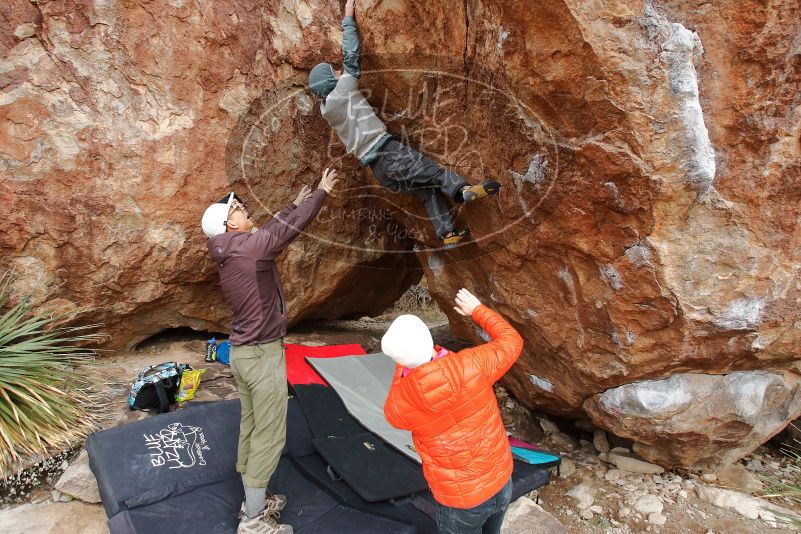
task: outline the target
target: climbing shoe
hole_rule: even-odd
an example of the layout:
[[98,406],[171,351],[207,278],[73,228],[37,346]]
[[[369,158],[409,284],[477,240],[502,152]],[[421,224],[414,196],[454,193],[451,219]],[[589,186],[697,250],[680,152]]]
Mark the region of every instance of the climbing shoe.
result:
[[486,196],[493,196],[498,194],[501,184],[496,181],[484,181],[483,183],[469,186],[461,190],[461,194],[464,202],[471,202]]
[[444,244],[446,249],[452,248],[464,240],[468,238],[470,234],[469,229],[465,228],[459,228],[455,229],[441,238]]

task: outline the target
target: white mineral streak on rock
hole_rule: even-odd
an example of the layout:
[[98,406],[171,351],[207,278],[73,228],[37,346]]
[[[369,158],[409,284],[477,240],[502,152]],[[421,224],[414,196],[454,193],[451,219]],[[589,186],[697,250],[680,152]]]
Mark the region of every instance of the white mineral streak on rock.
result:
[[533,156],[525,173],[521,174],[514,171],[510,171],[512,175],[516,180],[533,184],[535,187],[539,187],[543,182],[545,178],[545,171],[547,167],[547,160],[545,154],[538,154]]
[[554,391],[554,385],[549,381],[541,377],[534,375],[530,375],[530,379],[533,385],[543,390],[550,392]]
[[624,413],[642,416],[657,413],[663,416],[678,412],[694,400],[686,382],[681,376],[675,375],[666,379],[653,381],[644,381],[614,388],[607,390],[600,395],[600,403],[609,410],[619,410]]
[[[665,65],[671,92],[677,101],[678,115],[684,126],[684,144],[682,152],[685,162],[687,179],[694,184],[699,194],[705,192],[712,186],[715,175],[715,155],[704,120],[704,115],[699,98],[698,78],[694,63],[703,55],[703,47],[697,34],[689,30],[680,24],[657,19],[656,23],[661,25],[666,34],[665,40],[661,43],[659,56]],[[650,6],[646,10],[652,17],[657,17]]]

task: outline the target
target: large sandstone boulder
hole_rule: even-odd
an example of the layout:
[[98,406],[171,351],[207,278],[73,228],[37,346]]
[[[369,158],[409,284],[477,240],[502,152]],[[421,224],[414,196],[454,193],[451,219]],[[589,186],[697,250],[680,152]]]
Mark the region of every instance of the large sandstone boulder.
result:
[[[199,221],[205,208],[233,188],[242,194],[258,222],[265,222],[306,184],[316,186],[327,158],[320,145],[329,135],[305,94],[281,108],[310,132],[291,132],[267,146],[247,131],[269,130],[275,117],[263,117],[261,105],[274,88],[297,83],[318,53],[336,50],[326,30],[335,21],[334,6],[299,3],[295,14],[278,3],[172,2],[165,4],[11,0],[0,5],[0,198],[4,215],[0,221],[0,258],[15,274],[15,295],[31,295],[47,309],[94,308],[78,318],[83,323],[102,323],[110,337],[106,347],[129,347],[166,328],[186,326],[201,330],[228,330],[229,313],[217,285],[216,267],[208,256]],[[410,249],[409,237],[398,233],[388,216],[369,219],[362,212],[363,199],[334,195],[317,221],[286,251],[281,260],[291,321],[380,313],[420,277],[419,270],[406,269],[413,254],[389,254],[385,251]],[[303,49],[294,47],[303,32]]]
[[[458,287],[467,286],[511,320],[526,340],[525,353],[503,382],[524,404],[559,415],[582,416],[586,400],[640,381],[657,381],[673,375],[724,375],[770,368],[773,391],[794,391],[801,338],[801,233],[801,110],[797,98],[801,81],[801,7],[796,1],[598,0],[481,0],[408,3],[359,0],[357,10],[365,52],[362,83],[391,132],[473,180],[494,176],[504,184],[500,198],[458,208],[458,221],[471,227],[476,243],[442,252],[419,204],[378,190],[371,173],[344,155],[303,85],[309,68],[322,59],[338,60],[340,5],[322,0],[199,4],[177,0],[161,5],[13,0],[2,7],[6,27],[0,31],[0,155],[3,175],[0,197],[11,213],[0,221],[0,250],[19,274],[16,290],[32,290],[45,307],[96,306],[83,320],[104,320],[116,346],[131,344],[165,327],[224,328],[227,318],[197,223],[205,205],[231,187],[252,200],[262,221],[331,163],[341,169],[345,181],[326,211],[281,261],[295,319],[376,312],[419,276],[405,268],[418,259],[434,297],[449,315],[454,333],[478,342],[483,334],[451,310],[450,300]],[[714,449],[677,454],[668,430],[653,457],[680,463],[730,460],[780,430],[801,408],[787,401],[787,412],[736,445],[717,438],[726,425],[698,426]],[[599,415],[595,421],[617,435],[639,439],[624,416]],[[776,407],[763,398],[765,414]]]
[[634,450],[644,458],[666,466],[680,465],[713,468],[733,462],[752,451],[755,446],[768,440],[777,428],[783,428],[801,408],[801,379],[796,375],[784,375],[763,371],[745,371],[719,375],[681,373],[662,380],[646,380],[609,389],[586,400],[583,406],[596,425],[619,429],[620,433],[636,441]]

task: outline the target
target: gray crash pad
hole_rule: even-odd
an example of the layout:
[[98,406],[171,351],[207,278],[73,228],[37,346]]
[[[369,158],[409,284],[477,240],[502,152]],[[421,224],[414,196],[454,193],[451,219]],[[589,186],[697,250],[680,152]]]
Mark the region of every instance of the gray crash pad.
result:
[[419,464],[421,460],[415,449],[410,431],[393,428],[385,419],[383,408],[395,370],[395,362],[382,352],[361,356],[348,356],[336,358],[307,358],[307,360],[339,395],[349,413],[366,428],[383,439],[387,443]]

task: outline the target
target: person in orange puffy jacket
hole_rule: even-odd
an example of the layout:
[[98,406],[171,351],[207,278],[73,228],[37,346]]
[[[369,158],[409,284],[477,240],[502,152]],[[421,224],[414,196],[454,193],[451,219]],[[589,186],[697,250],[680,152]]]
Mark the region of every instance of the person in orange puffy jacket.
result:
[[505,512],[511,500],[513,462],[509,443],[492,386],[515,362],[522,352],[523,340],[516,330],[497,313],[482,304],[465,288],[457,293],[455,310],[463,316],[469,316],[490,335],[491,342],[455,353],[434,345],[429,331],[421,319],[413,315],[404,315],[397,318],[382,338],[382,351],[396,362],[396,370],[384,407],[385,418],[394,427],[411,431],[414,443],[422,461],[424,475],[438,504],[437,525],[442,534],[499,534]]

